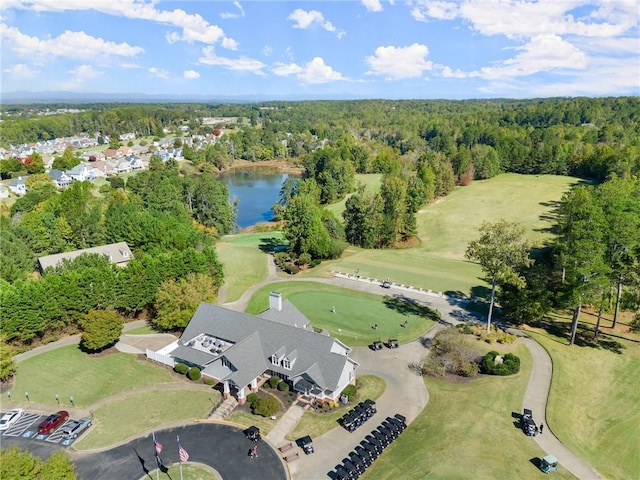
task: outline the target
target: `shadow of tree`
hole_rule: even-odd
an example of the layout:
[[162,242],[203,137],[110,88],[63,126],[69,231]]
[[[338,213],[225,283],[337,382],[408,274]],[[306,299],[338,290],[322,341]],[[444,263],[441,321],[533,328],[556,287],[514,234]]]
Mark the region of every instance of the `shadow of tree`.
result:
[[414,315],[432,320],[436,322],[440,321],[440,314],[435,310],[419,302],[420,301],[401,295],[397,294],[393,296],[386,296],[383,302],[387,308],[394,310],[403,315]]
[[287,242],[281,238],[273,237],[264,237],[260,239],[259,249],[266,253],[276,252],[285,250],[287,247]]
[[[592,327],[584,324],[579,324],[577,329],[575,341],[574,345],[580,347],[587,347],[607,350],[613,353],[622,354],[625,346],[602,331],[598,338],[594,338],[594,333]],[[530,325],[541,328],[551,335],[569,340],[571,324],[568,322],[553,322],[549,317],[544,317]]]

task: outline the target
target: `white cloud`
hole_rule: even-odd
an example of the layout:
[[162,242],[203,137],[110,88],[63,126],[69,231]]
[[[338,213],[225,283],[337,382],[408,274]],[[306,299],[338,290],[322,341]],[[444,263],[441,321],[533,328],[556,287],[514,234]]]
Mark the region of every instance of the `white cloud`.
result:
[[183,73],[184,78],[191,80],[196,79],[200,77],[200,73],[194,70],[185,70]]
[[221,46],[225,48],[230,50],[235,51],[238,49],[238,42],[231,38],[225,37],[224,37],[221,43]]
[[221,66],[231,70],[242,71],[248,71],[260,75],[264,74],[262,70],[265,66],[263,63],[257,60],[246,57],[241,57],[237,59],[232,59],[216,55],[213,45],[207,47],[203,48],[203,56],[198,59],[198,62],[206,65]]
[[278,76],[289,76],[294,75],[306,83],[313,84],[321,84],[336,81],[344,81],[348,80],[343,75],[324,63],[324,59],[320,57],[315,57],[312,61],[307,63],[302,66],[295,63],[289,63],[287,64],[280,62],[275,63],[272,72]]
[[155,67],[150,67],[148,70],[149,73],[159,78],[164,79],[168,79],[169,77],[168,71],[167,71],[163,69],[159,69]]
[[495,79],[507,77],[515,77],[531,75],[536,73],[554,70],[560,71],[571,69],[586,69],[588,61],[585,53],[556,35],[541,35],[532,39],[529,43],[516,49],[522,52],[514,57],[501,62],[494,66],[481,68],[479,72],[474,73],[469,76],[479,76],[486,79]]
[[37,76],[40,72],[40,70],[32,68],[31,66],[24,64],[17,64],[2,70],[3,72],[15,77],[24,78],[29,78]]
[[96,70],[93,66],[89,65],[80,65],[75,68],[68,71],[68,73],[73,77],[74,82],[82,82],[96,78],[102,75],[103,72]]
[[393,80],[423,76],[423,72],[428,71],[433,69],[433,62],[425,60],[429,52],[427,45],[415,43],[406,47],[382,46],[377,48],[373,56],[366,57],[365,61],[372,68],[367,74],[376,75],[381,75]]
[[382,3],[378,0],[361,0],[367,11],[374,12],[379,12],[383,11]]
[[440,20],[450,20],[455,19],[458,15],[458,10],[459,6],[457,3],[445,1],[420,1],[411,9],[411,14],[414,19],[418,21],[425,21],[429,18]]
[[241,2],[235,1],[234,0],[233,5],[240,11],[235,13],[231,12],[224,12],[220,14],[220,17],[224,19],[231,19],[236,18],[245,17],[245,13],[243,8],[240,3]]
[[336,29],[331,22],[325,20],[323,15],[321,12],[314,10],[306,11],[301,9],[297,9],[288,16],[288,20],[291,20],[295,22],[294,28],[303,29],[308,28],[314,24],[318,25],[322,28],[330,32],[334,32]]
[[169,10],[156,9],[156,1],[148,2],[140,0],[21,0],[13,0],[10,6],[38,12],[44,12],[51,11],[56,12],[93,10],[113,16],[145,20],[171,26],[180,29],[180,33],[171,31],[167,37],[173,41],[199,42],[211,44],[218,42],[225,34],[220,27],[211,24],[198,14],[190,14],[181,9]]
[[88,35],[82,31],[78,32],[66,31],[57,37],[44,40],[21,33],[17,28],[0,24],[1,36],[11,47],[13,51],[20,55],[25,56],[63,57],[80,59],[110,56],[134,57],[144,51],[142,47],[132,46],[124,42],[119,44]]

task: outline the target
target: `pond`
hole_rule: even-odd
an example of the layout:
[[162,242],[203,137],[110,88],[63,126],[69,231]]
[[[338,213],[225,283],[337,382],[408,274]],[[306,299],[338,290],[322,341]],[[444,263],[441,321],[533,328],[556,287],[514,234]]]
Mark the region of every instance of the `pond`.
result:
[[278,201],[281,187],[285,180],[291,175],[272,168],[262,168],[255,167],[244,169],[237,169],[221,174],[218,179],[229,187],[231,201],[238,201],[236,224],[242,229],[262,222],[273,220],[272,205]]

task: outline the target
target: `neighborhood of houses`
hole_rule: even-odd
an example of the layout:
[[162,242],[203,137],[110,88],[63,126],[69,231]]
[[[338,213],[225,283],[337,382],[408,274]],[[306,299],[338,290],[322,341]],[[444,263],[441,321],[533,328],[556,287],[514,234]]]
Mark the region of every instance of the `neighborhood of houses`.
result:
[[[0,147],[0,159],[15,158],[19,160],[26,159],[35,153],[42,155],[46,172],[58,188],[65,188],[75,181],[87,181],[141,170],[147,168],[151,155],[155,154],[165,162],[171,159],[182,160],[182,148],[174,148],[174,139],[167,138],[144,145],[122,146],[118,149],[100,148],[97,133],[93,135],[84,133],[77,136],[61,138],[5,148]],[[53,168],[54,156],[62,154],[66,148],[83,151],[78,155],[80,163],[66,172]],[[28,192],[24,176],[10,180],[7,186],[0,185],[0,198],[8,198],[10,192],[19,197]],[[217,138],[214,134],[181,137],[182,142],[197,150],[208,144],[214,144]],[[119,136],[121,142],[132,142],[137,137],[132,133],[126,133]],[[109,144],[110,139],[105,136],[104,141]]]

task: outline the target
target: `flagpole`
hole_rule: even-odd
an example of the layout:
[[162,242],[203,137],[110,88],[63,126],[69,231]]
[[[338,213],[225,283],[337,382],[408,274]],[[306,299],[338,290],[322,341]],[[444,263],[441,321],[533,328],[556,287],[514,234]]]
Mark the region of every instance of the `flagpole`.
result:
[[181,447],[180,443],[179,436],[177,436],[177,440],[179,449],[179,456],[178,454],[179,460],[180,478],[180,480],[183,480],[182,464],[182,460],[180,452],[180,447]]
[[155,436],[155,432],[153,432],[154,452],[155,452],[156,462],[156,476],[157,480],[160,480],[159,474],[160,472],[160,465],[157,447],[157,444]]

